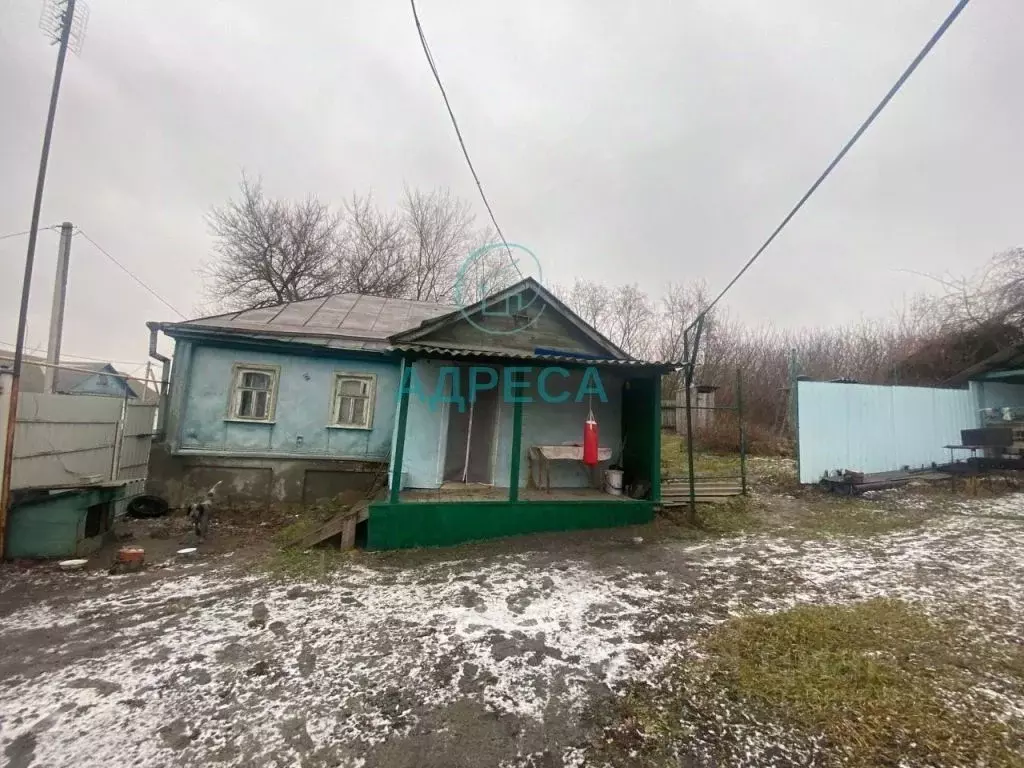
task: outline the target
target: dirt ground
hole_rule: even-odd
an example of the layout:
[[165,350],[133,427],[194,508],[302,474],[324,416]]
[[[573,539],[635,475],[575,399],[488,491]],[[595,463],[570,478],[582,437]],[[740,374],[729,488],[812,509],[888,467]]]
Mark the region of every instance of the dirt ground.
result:
[[[272,535],[285,519],[247,526],[236,520],[220,520],[196,557],[180,558],[173,553],[192,542],[182,519],[134,523],[129,542],[144,545],[154,566],[141,573],[110,576],[101,568],[64,574],[51,566],[5,566],[0,573],[0,742],[8,766],[299,766],[430,767],[628,765],[635,755],[609,750],[607,731],[616,725],[618,699],[630,684],[653,678],[711,628],[742,612],[774,612],[801,604],[843,603],[881,595],[910,600],[930,611],[970,616],[996,642],[1019,642],[1024,632],[1024,494],[952,499],[923,491],[841,503],[812,496],[762,496],[726,534],[682,529],[665,520],[640,528],[529,537],[456,548],[340,557],[299,577],[265,569]],[[733,765],[827,764],[827,756],[787,751],[776,728],[750,729],[736,730]],[[718,765],[715,748],[698,735],[680,751],[679,765]],[[993,681],[1010,718],[1024,716],[1024,698]],[[836,519],[858,522],[852,529],[833,525]]]

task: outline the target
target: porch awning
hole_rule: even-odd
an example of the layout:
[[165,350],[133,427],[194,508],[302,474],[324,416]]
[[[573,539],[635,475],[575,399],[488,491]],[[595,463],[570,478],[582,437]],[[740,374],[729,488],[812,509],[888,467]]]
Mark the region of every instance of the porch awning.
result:
[[524,351],[467,349],[409,344],[392,345],[393,350],[414,356],[471,361],[489,361],[498,360],[509,361],[557,363],[604,368],[624,369],[652,373],[669,373],[687,367],[684,362],[658,361],[645,361],[633,359],[606,359],[587,356],[548,354],[531,353]]

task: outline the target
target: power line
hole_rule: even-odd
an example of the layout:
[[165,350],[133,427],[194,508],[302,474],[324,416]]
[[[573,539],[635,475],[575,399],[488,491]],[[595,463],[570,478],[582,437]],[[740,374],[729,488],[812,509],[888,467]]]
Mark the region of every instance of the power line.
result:
[[80,228],[76,228],[76,234],[80,235],[90,243],[144,289],[183,319],[187,319],[185,315],[177,309],[150,287],[140,278],[136,275],[101,246]]
[[[761,246],[709,305],[697,317],[706,316],[770,245],[853,147],[938,42],[971,0],[960,0],[929,40],[904,71],[900,77],[823,172]],[[686,328],[687,332],[697,324],[696,319]]]
[[465,159],[474,179],[485,207],[507,253],[511,262],[520,278],[524,277],[514,258],[483,189],[482,184],[470,157],[451,105],[433,58],[420,21],[414,0],[410,0],[411,7],[420,41],[428,63],[441,93]]
[[[72,358],[97,362],[113,363],[117,363],[139,367],[143,366],[147,363],[136,360],[117,360],[106,358],[70,353],[66,353],[61,350],[61,359]],[[45,348],[41,345],[31,345],[26,343],[26,347],[32,351],[41,352],[45,352]],[[0,345],[13,349],[15,346],[12,342],[0,340]]]
[[[23,236],[30,234],[32,230],[26,230],[21,232],[17,232],[0,235],[0,240]],[[59,229],[59,225],[50,225],[52,226],[40,227],[35,231],[42,231]]]

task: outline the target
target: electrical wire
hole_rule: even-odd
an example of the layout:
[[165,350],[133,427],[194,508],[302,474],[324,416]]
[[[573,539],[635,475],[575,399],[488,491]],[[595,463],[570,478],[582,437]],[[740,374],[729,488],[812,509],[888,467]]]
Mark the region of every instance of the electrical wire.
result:
[[[132,365],[138,367],[144,366],[147,363],[136,360],[116,360],[86,355],[82,355],[61,351],[61,358],[74,359],[108,363],[117,363],[125,365]],[[35,352],[45,352],[45,348],[41,345],[31,345],[26,342],[24,349]],[[15,344],[11,342],[0,340],[0,346],[6,347],[12,350],[15,348]]]
[[75,234],[80,235],[84,238],[118,267],[149,293],[174,312],[183,319],[187,319],[185,315],[177,309],[124,265],[119,261],[81,229],[76,227]]
[[[761,246],[707,307],[699,313],[698,318],[706,316],[757,260],[795,216],[871,125],[938,42],[971,0],[960,0],[879,103],[822,173]],[[683,333],[689,332],[697,323],[696,318]]]
[[499,225],[485,193],[480,179],[474,167],[460,129],[425,36],[417,11],[415,0],[410,0],[412,11],[420,41],[426,58],[442,96],[464,156],[478,189],[479,193],[492,222],[513,266],[521,279],[523,276]]
[[[27,231],[17,232],[0,235],[0,240],[23,236],[30,234],[31,230],[25,230]],[[37,228],[37,232],[42,231],[59,229],[61,225],[52,225],[44,227]]]

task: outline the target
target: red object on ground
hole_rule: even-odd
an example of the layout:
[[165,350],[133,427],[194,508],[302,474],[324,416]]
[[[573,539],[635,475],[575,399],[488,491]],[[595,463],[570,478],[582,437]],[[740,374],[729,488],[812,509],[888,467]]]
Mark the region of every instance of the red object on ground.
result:
[[142,564],[144,560],[144,549],[137,547],[122,547],[118,552],[117,557],[117,561],[124,565],[130,565],[137,566]]
[[597,422],[590,417],[585,423],[583,449],[583,463],[589,466],[594,466],[598,464],[598,451],[599,443]]

